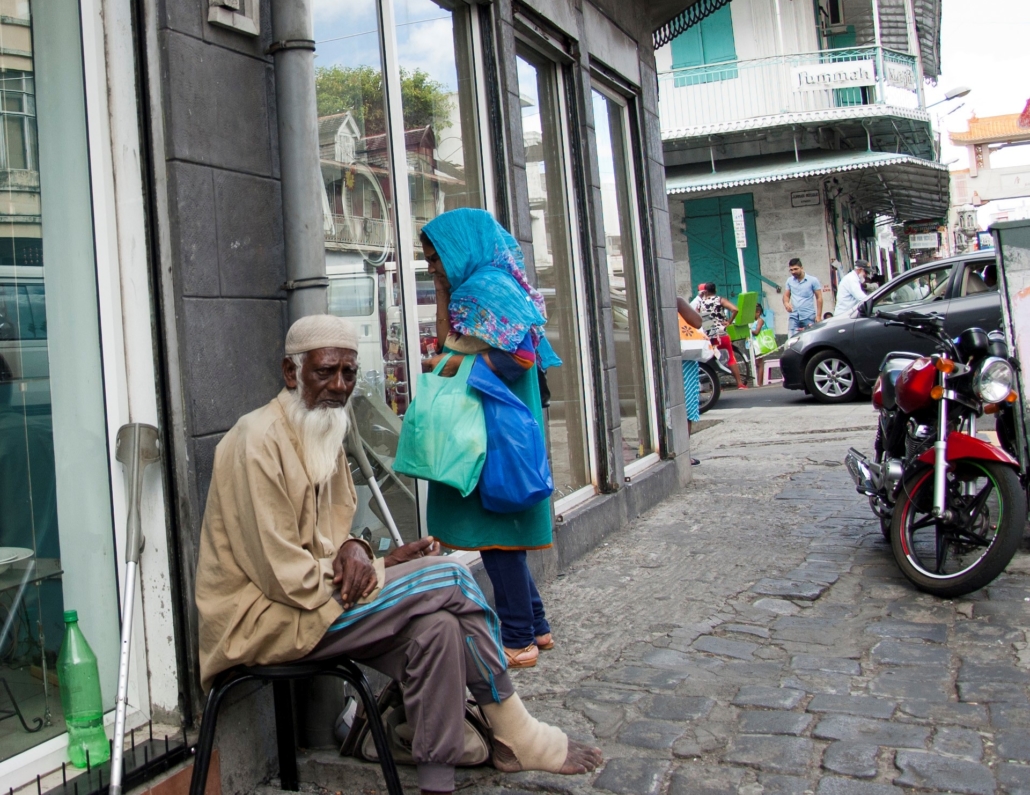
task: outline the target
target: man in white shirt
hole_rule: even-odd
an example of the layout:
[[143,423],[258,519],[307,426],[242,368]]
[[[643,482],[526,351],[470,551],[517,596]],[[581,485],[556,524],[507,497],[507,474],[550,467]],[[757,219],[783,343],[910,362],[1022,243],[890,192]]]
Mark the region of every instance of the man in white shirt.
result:
[[869,271],[869,265],[867,261],[859,259],[855,261],[854,269],[841,280],[838,287],[836,304],[834,312],[834,317],[845,316],[868,297],[863,287]]

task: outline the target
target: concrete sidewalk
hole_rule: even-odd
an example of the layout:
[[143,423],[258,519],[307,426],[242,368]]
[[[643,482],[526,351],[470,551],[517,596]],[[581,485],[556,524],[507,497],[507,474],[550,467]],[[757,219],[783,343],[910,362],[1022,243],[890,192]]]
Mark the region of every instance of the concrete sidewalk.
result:
[[[558,643],[534,669],[515,673],[518,690],[534,714],[602,747],[608,761],[602,772],[572,778],[536,773],[501,775],[488,767],[460,772],[462,791],[479,795],[532,791],[697,794],[703,793],[884,795],[895,792],[1030,793],[1030,658],[1025,631],[1030,628],[1030,560],[1024,551],[991,587],[964,599],[943,601],[917,593],[901,577],[865,501],[856,494],[841,462],[846,447],[871,448],[875,417],[867,403],[833,406],[712,410],[694,439],[694,455],[702,460],[691,488],[661,504],[542,590]],[[376,789],[377,770],[318,751],[304,757],[301,779],[331,791],[354,792]],[[415,791],[413,769],[405,772],[406,788]]]

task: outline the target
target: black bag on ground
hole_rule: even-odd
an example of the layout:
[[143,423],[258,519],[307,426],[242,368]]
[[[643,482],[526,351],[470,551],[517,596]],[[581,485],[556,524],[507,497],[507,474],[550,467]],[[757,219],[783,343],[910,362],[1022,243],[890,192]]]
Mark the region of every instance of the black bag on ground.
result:
[[[397,764],[415,765],[411,752],[413,728],[407,723],[400,686],[396,681],[391,681],[378,697],[378,704],[392,753]],[[492,756],[492,747],[489,730],[478,706],[472,701],[467,701],[465,709],[465,750],[458,766],[467,767],[489,763]],[[351,756],[371,762],[378,762],[378,754],[363,710],[360,705],[350,730],[340,749],[340,755]]]

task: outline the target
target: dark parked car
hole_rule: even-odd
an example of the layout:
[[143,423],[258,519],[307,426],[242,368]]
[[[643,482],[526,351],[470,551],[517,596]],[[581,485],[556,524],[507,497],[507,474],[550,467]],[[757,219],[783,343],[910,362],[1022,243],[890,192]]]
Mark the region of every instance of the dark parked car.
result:
[[975,252],[968,255],[935,261],[907,271],[874,292],[848,316],[836,317],[815,325],[788,340],[780,362],[784,386],[789,389],[803,389],[822,403],[842,402],[871,391],[884,356],[893,350],[929,354],[934,351],[934,343],[897,326],[888,326],[876,313],[880,311],[893,312],[908,310],[932,312],[945,316],[947,330],[956,336],[966,328],[977,326],[990,331],[1001,327],[1001,310],[996,278],[996,267],[993,252]]

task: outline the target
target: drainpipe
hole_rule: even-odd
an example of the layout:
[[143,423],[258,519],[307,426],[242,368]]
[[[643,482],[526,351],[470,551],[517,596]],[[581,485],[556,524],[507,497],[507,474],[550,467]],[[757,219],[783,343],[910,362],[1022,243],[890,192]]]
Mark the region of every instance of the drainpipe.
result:
[[923,60],[921,54],[921,46],[919,41],[914,8],[914,0],[904,0],[909,50],[915,60],[916,82],[916,90],[920,109],[925,109]]
[[878,0],[871,0],[871,7],[873,20],[874,34],[874,43],[876,51],[876,64],[877,74],[876,78],[877,90],[877,104],[885,104],[886,100],[885,93],[884,66],[879,9]]
[[292,323],[302,316],[327,312],[325,253],[322,202],[323,187],[319,158],[311,0],[271,0],[273,42],[269,49],[274,58],[284,236],[288,322]]
[[774,4],[776,20],[776,30],[778,50],[777,54],[781,56],[785,54],[783,37],[783,33],[780,0],[774,0]]

